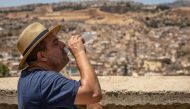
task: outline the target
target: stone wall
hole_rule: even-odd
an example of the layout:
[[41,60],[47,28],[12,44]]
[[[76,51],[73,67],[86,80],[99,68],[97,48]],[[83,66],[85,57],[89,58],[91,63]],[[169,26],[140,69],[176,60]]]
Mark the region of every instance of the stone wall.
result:
[[[111,76],[105,76],[103,77],[99,77],[100,83],[102,88],[103,98],[101,102],[102,106],[103,104],[103,109],[190,109],[190,80],[188,76],[178,76],[180,77],[172,76],[159,76],[137,77],[133,77]],[[17,103],[17,99],[16,88],[18,80],[18,78],[0,78],[0,109],[16,109],[18,108]],[[85,109],[85,106],[79,106],[79,109]],[[74,77],[74,79],[78,80],[79,78],[78,77]]]

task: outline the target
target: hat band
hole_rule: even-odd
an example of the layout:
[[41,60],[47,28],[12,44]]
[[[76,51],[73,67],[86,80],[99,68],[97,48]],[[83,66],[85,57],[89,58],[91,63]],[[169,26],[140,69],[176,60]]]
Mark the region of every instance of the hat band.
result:
[[37,41],[50,30],[46,29],[40,33],[32,42],[23,53],[23,57],[27,52],[32,46],[32,45],[36,43],[36,41]]

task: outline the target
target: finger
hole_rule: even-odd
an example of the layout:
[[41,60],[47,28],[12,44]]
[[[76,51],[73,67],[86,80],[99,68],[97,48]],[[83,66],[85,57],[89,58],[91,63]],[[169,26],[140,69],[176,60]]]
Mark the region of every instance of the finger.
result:
[[76,35],[72,36],[71,37],[70,43],[71,41],[71,43],[76,42]]
[[75,35],[75,37],[78,41],[79,36],[80,35]]
[[74,36],[71,36],[69,39],[69,41],[73,40]]
[[75,38],[79,35],[73,35],[73,38]]
[[82,37],[78,36],[78,38],[77,36],[78,40],[82,40]]

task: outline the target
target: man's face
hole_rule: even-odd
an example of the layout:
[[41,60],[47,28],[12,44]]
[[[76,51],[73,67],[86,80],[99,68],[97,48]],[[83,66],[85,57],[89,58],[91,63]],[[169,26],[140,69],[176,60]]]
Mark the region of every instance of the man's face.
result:
[[47,64],[48,64],[53,68],[54,68],[59,71],[69,62],[69,58],[68,57],[66,52],[65,54],[64,47],[66,46],[65,43],[60,41],[56,35],[52,34],[48,35],[44,40],[46,43],[46,47],[47,49],[45,51],[47,58]]

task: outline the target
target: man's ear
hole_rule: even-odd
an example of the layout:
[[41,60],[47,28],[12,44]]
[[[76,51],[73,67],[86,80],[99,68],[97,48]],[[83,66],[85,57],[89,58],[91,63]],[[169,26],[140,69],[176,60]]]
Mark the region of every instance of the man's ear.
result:
[[41,51],[37,53],[37,56],[38,60],[43,61],[43,62],[47,61],[47,57],[45,53],[46,52]]

